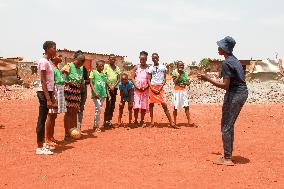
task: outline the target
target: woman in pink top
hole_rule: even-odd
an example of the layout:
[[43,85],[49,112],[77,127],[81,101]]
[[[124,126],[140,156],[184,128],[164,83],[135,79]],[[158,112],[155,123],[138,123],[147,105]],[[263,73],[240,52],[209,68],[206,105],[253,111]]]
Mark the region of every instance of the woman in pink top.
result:
[[141,117],[140,126],[145,126],[144,121],[144,119],[146,112],[149,108],[148,97],[149,99],[148,88],[149,88],[148,81],[148,65],[146,64],[147,60],[148,53],[144,51],[140,52],[140,65],[136,66],[133,71],[134,78],[133,82],[135,87],[134,94],[134,119],[135,117],[134,126],[138,128],[138,117],[139,109],[141,112]]
[[45,125],[49,109],[57,107],[57,103],[54,97],[54,73],[51,66],[52,62],[50,61],[55,57],[56,53],[56,43],[52,41],[47,41],[43,44],[43,48],[45,52],[45,53],[44,57],[39,60],[38,65],[38,73],[40,78],[39,81],[39,85],[37,93],[37,95],[39,102],[39,111],[36,131],[37,135],[37,143],[36,154],[41,155],[52,155],[53,153],[48,145],[44,144],[45,140]]

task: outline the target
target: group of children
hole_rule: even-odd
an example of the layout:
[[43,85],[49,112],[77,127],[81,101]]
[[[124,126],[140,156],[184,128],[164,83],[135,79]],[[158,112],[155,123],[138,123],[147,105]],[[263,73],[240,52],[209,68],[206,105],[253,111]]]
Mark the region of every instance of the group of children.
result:
[[[173,93],[173,122],[164,97],[164,86],[166,82],[166,67],[159,63],[159,56],[156,52],[152,54],[153,65],[149,67],[147,64],[148,53],[144,51],[140,52],[140,64],[134,68],[130,79],[126,73],[121,73],[119,67],[115,65],[116,60],[114,55],[110,55],[108,65],[102,60],[96,61],[96,68],[88,74],[84,65],[85,57],[81,51],[77,51],[74,55],[74,61],[67,64],[61,69],[57,66],[61,61],[60,57],[56,57],[56,44],[51,41],[46,41],[43,46],[45,53],[44,57],[38,62],[38,72],[40,77],[40,81],[37,94],[39,101],[39,113],[37,125],[37,140],[38,146],[36,150],[36,154],[53,154],[52,150],[57,142],[53,137],[55,121],[58,113],[64,113],[65,140],[71,140],[70,133],[70,129],[77,127],[81,128],[84,106],[87,96],[87,89],[86,84],[90,83],[92,91],[92,97],[95,105],[94,130],[100,132],[100,116],[104,102],[106,100],[106,105],[104,117],[104,127],[108,128],[113,126],[111,122],[115,106],[117,93],[120,89],[121,100],[119,106],[119,112],[118,123],[121,124],[124,106],[128,101],[129,119],[129,124],[132,124],[132,110],[134,110],[134,127],[146,126],[144,119],[146,112],[150,111],[151,125],[154,126],[154,115],[153,110],[156,103],[161,104],[168,119],[171,127],[176,128],[177,112],[178,108],[184,108],[189,125],[196,126],[191,123],[189,111],[189,102],[187,86],[190,85],[187,74],[184,70],[184,64],[180,60],[177,64],[177,68],[172,72],[172,76],[175,87]],[[226,90],[222,112],[221,128],[224,152],[224,156],[217,159],[214,163],[224,165],[233,166],[232,157],[234,138],[234,125],[242,108],[248,97],[248,91],[245,79],[245,74],[240,62],[233,54],[233,50],[235,46],[236,42],[232,37],[228,36],[217,42],[219,55],[224,56],[225,60],[223,61],[221,75],[223,80],[218,81],[212,78],[205,73],[197,75],[199,79],[210,82],[217,87]],[[138,118],[139,110],[141,113],[141,119],[138,123]]]
[[[134,127],[142,126],[146,126],[144,122],[144,118],[146,113],[150,110],[151,123],[150,124],[152,127],[154,124],[154,115],[153,111],[154,107],[154,104],[161,104],[164,111],[171,127],[177,128],[176,124],[177,112],[178,108],[184,108],[188,121],[188,125],[195,126],[193,123],[191,123],[189,111],[189,99],[188,94],[187,87],[190,83],[188,79],[188,75],[184,70],[184,63],[178,60],[177,67],[174,71],[173,69],[172,75],[175,86],[173,96],[173,103],[174,109],[173,114],[174,120],[172,120],[164,95],[165,95],[164,86],[166,83],[166,79],[167,67],[159,63],[159,56],[157,53],[153,53],[152,56],[153,65],[149,67],[147,63],[148,52],[142,51],[140,54],[140,64],[135,67],[132,74],[133,75],[134,91],[134,103],[133,107],[134,111]],[[141,113],[141,120],[139,124],[138,119],[139,109]]]
[[[90,84],[93,102],[95,106],[93,130],[100,133],[100,116],[105,103],[104,121],[103,126],[106,128],[112,128],[112,119],[115,108],[116,98],[119,89],[121,98],[119,105],[118,125],[122,124],[122,118],[124,107],[127,101],[129,114],[129,124],[132,124],[132,110],[134,110],[134,127],[142,126],[146,126],[144,119],[146,112],[150,112],[151,121],[150,125],[154,126],[154,113],[153,115],[154,104],[161,104],[167,117],[171,127],[176,128],[177,109],[184,108],[188,120],[188,124],[193,126],[190,120],[188,96],[188,92],[186,86],[190,85],[185,71],[183,62],[178,62],[177,67],[172,73],[173,80],[175,85],[173,99],[174,110],[172,119],[164,97],[165,92],[163,88],[166,83],[166,76],[167,68],[163,65],[159,63],[159,56],[156,52],[152,54],[153,65],[149,67],[147,64],[148,53],[144,51],[140,52],[140,63],[134,68],[130,78],[127,73],[122,73],[116,63],[116,59],[115,55],[111,54],[107,63],[103,60],[97,60],[95,68],[88,73],[84,65],[85,57],[82,51],[75,52],[73,62],[68,63],[61,68],[58,67],[62,61],[60,57],[56,56],[56,43],[52,41],[46,41],[43,46],[45,53],[44,57],[38,61],[38,72],[40,79],[37,95],[39,100],[39,113],[37,127],[37,140],[38,146],[36,150],[36,154],[53,154],[52,151],[58,143],[54,138],[54,130],[55,122],[58,113],[64,113],[65,141],[71,141],[70,131],[73,127],[81,129],[84,107],[87,95],[87,84]],[[141,119],[138,123],[138,118],[139,110],[141,113]]]
[[80,120],[78,125],[77,122],[77,117],[80,117],[81,103],[83,102],[81,98],[83,90],[86,86],[84,75],[84,69],[83,65],[85,61],[85,57],[81,51],[76,52],[74,55],[74,61],[65,65],[63,68],[59,69],[59,63],[62,61],[60,57],[56,57],[56,43],[52,41],[46,41],[43,45],[44,52],[44,57],[40,59],[38,63],[39,85],[37,94],[39,101],[39,112],[36,133],[37,131],[37,143],[36,154],[45,154],[49,155],[54,153],[52,151],[58,143],[58,141],[54,139],[54,130],[55,122],[58,113],[65,113],[64,118],[65,137],[64,140],[67,141],[73,140],[70,136],[70,129],[76,127],[80,127]]

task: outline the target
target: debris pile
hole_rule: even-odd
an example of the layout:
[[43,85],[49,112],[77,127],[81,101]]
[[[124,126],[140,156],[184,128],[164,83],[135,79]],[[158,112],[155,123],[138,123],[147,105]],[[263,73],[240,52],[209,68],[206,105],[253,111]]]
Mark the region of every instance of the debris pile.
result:
[[0,101],[7,100],[21,100],[32,99],[36,97],[36,93],[37,89],[35,88],[27,88],[21,85],[14,85],[10,86],[0,86]]
[[[249,95],[247,103],[256,103],[260,104],[271,103],[284,103],[284,81],[272,81],[262,82],[255,80],[257,81],[247,82],[249,91]],[[212,103],[222,103],[225,91],[216,87],[209,83],[198,80],[192,80],[192,82],[189,89],[188,88],[191,103],[203,104]],[[172,94],[174,86],[173,81],[168,81],[165,87],[167,101],[170,102],[172,101]]]

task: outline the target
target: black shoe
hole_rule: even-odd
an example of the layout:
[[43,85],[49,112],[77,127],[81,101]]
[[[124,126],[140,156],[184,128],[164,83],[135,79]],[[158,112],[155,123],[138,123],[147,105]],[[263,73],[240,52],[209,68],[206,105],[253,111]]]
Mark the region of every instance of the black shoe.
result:
[[138,128],[138,121],[134,121],[134,128]]
[[64,141],[68,142],[72,142],[73,140],[71,136],[65,136],[64,139]]
[[140,126],[144,128],[148,127],[147,126],[144,121],[140,121]]
[[114,127],[111,121],[108,121],[109,127],[112,128]]
[[109,121],[106,121],[104,124],[104,128],[107,129],[111,128],[110,127]]

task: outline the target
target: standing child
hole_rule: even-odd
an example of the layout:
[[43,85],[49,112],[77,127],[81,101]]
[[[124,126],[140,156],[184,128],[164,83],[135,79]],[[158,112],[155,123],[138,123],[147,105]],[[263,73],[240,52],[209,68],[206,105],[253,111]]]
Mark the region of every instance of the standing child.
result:
[[107,97],[107,83],[106,85],[107,78],[106,74],[103,71],[105,62],[102,60],[98,60],[96,63],[96,69],[92,70],[89,77],[90,79],[90,84],[92,92],[92,96],[95,106],[94,126],[93,127],[96,132],[100,132],[101,131],[99,127],[100,113],[101,115],[102,110],[102,106],[104,102]]
[[123,110],[126,102],[128,102],[129,118],[129,124],[131,124],[132,118],[132,113],[134,97],[134,86],[132,82],[128,79],[128,75],[125,73],[124,72],[121,76],[121,81],[118,86],[119,86],[121,98],[121,101],[119,105],[119,111],[118,124],[121,125],[121,119],[123,114]]
[[69,133],[71,128],[75,128],[77,125],[77,114],[80,107],[81,95],[81,91],[83,79],[83,72],[82,65],[83,65],[85,61],[85,57],[83,54],[79,54],[75,60],[74,62],[69,63],[63,67],[63,73],[66,74],[65,90],[65,96],[67,111],[64,117],[65,136],[64,140],[66,141],[70,141],[71,140],[70,133]]
[[144,119],[146,113],[149,109],[149,105],[148,100],[149,96],[149,92],[148,87],[149,89],[148,81],[149,79],[148,74],[148,70],[147,59],[148,53],[144,51],[140,52],[140,65],[138,65],[133,69],[134,81],[133,79],[135,89],[134,92],[134,119],[135,117],[134,126],[138,128],[138,117],[139,109],[141,112],[141,117],[140,126],[146,127],[145,126]]
[[117,87],[120,80],[120,76],[121,72],[119,67],[116,64],[116,58],[114,54],[111,54],[109,57],[109,64],[106,64],[105,63],[103,72],[107,75],[107,86],[108,94],[109,94],[106,100],[106,107],[104,115],[104,126],[105,128],[109,128],[112,127],[112,122],[113,113],[115,109],[116,98],[117,94]]
[[174,88],[173,98],[174,112],[173,110],[174,123],[176,126],[177,110],[178,109],[183,108],[185,109],[185,113],[188,121],[188,125],[191,126],[195,126],[194,123],[191,123],[189,109],[189,98],[187,88],[188,87],[185,87],[190,85],[190,83],[187,78],[188,78],[188,74],[184,71],[184,64],[182,61],[178,61],[177,64],[177,69],[173,70],[172,75],[175,87]]
[[[87,99],[88,90],[87,92],[87,86],[89,83],[89,76],[88,71],[84,65],[82,66],[83,74],[83,81],[81,91],[81,99],[80,106],[77,116],[78,114],[77,123],[77,128],[81,130],[83,119],[83,113],[85,108],[85,104]],[[77,56],[84,53],[80,50],[79,50],[77,51],[76,51],[73,57],[75,58],[79,57]]]
[[153,53],[152,56],[152,60],[154,64],[154,65],[149,67],[149,81],[150,91],[149,89],[150,108],[151,126],[154,126],[154,116],[153,112],[154,104],[156,103],[161,104],[168,119],[171,127],[176,128],[176,127],[172,122],[171,116],[164,98],[164,94],[165,92],[163,88],[166,82],[166,73],[167,69],[164,65],[160,64],[159,63],[159,56],[157,53]]
[[39,60],[38,65],[38,73],[40,77],[40,81],[37,93],[37,96],[39,100],[39,112],[36,131],[37,135],[37,143],[36,154],[41,155],[51,155],[53,154],[48,147],[44,145],[45,135],[45,123],[47,118],[48,112],[50,108],[56,107],[56,101],[55,101],[53,92],[54,90],[54,73],[51,66],[52,64],[51,60],[56,54],[56,43],[52,41],[47,41],[43,44],[43,48],[45,52],[45,54],[43,58]]
[[64,93],[65,78],[63,73],[59,70],[58,64],[62,62],[61,57],[57,57],[52,60],[53,64],[52,65],[52,69],[54,73],[54,79],[55,85],[54,89],[55,89],[54,93],[54,97],[57,101],[57,108],[55,108],[49,109],[49,112],[47,117],[46,128],[46,141],[48,145],[52,148],[58,144],[58,141],[54,139],[54,130],[55,122],[58,113],[66,113],[67,109],[66,108]]

